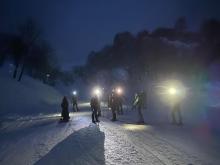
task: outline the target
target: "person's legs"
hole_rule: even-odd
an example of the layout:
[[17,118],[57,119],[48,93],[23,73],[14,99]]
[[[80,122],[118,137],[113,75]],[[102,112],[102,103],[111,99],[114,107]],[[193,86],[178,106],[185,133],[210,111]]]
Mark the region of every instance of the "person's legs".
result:
[[177,114],[178,112],[179,122],[178,124],[180,125],[184,124],[182,122],[182,117],[180,109],[178,109]]
[[92,122],[95,122],[95,117],[94,108],[92,111]]
[[112,108],[112,121],[115,121],[116,119],[116,112],[115,108]]
[[99,106],[97,110],[97,114],[99,118],[101,115],[101,107]]
[[141,107],[138,107],[139,121],[137,122],[142,123],[144,123],[144,120],[143,115],[141,109]]
[[120,104],[120,111],[122,115],[123,113],[123,106],[124,105]]
[[116,106],[116,111],[119,116],[120,112],[119,105]]
[[176,124],[177,122],[176,123],[176,118],[175,114],[176,112],[174,108],[171,113],[172,120],[172,124]]
[[114,118],[114,112],[113,108],[111,108],[112,114],[112,121]]
[[75,104],[73,102],[73,112],[76,112]]
[[116,111],[114,111],[113,116],[113,120],[116,121]]
[[76,105],[76,111],[79,112],[78,104],[76,103],[75,107]]
[[93,113],[96,113],[94,114],[96,122],[99,122],[98,117],[98,111],[97,110]]

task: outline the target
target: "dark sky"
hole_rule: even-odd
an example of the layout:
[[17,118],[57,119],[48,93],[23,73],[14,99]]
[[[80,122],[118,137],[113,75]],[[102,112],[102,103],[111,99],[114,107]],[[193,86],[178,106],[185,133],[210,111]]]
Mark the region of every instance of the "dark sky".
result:
[[0,0],[0,31],[12,31],[16,29],[16,26],[28,18],[33,17],[39,24],[43,30],[46,37],[51,43],[56,50],[56,54],[61,64],[63,69],[69,69],[71,66],[85,63],[88,53],[93,50],[98,50],[107,44],[111,44],[114,36],[117,32],[128,31],[135,33],[144,29],[152,30],[160,26],[172,26],[177,18],[184,15],[187,19],[189,28],[193,30],[197,29],[202,20],[212,17],[220,19],[220,1],[218,0]]

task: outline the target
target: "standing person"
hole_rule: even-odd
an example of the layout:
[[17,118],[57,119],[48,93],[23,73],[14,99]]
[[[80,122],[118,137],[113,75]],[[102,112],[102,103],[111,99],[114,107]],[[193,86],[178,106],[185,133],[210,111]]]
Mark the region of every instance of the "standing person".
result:
[[[182,121],[182,117],[180,107],[180,101],[176,101],[172,109],[171,115],[172,117],[172,124],[182,125],[183,124]],[[178,117],[178,123],[177,121],[176,114]]]
[[60,120],[64,121],[68,121],[70,117],[69,118],[69,113],[68,108],[69,104],[66,96],[64,96],[61,104],[62,112],[61,113],[62,119]]
[[116,117],[117,108],[118,108],[117,104],[117,100],[115,94],[115,92],[113,91],[110,98],[110,106],[112,113],[112,121],[116,121],[117,120]]
[[73,111],[78,112],[79,111],[78,104],[78,100],[76,94],[73,94],[72,101]]
[[144,124],[145,122],[144,123],[144,118],[142,112],[144,105],[144,94],[145,93],[141,92],[140,93],[136,95],[135,100],[133,106],[137,108],[138,112],[138,118],[139,116],[138,123],[140,124]]
[[99,122],[98,117],[99,103],[98,96],[96,95],[93,97],[92,98],[90,102],[90,104],[92,112],[92,122],[94,123]]

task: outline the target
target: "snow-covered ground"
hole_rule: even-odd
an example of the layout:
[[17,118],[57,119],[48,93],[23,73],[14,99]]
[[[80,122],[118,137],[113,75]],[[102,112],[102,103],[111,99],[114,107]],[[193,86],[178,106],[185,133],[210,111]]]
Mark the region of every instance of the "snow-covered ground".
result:
[[134,112],[127,110],[124,116],[120,117],[117,122],[111,122],[109,119],[111,113],[105,110],[99,126],[91,123],[91,113],[88,108],[84,107],[85,111],[71,114],[71,120],[67,123],[59,123],[59,114],[43,115],[16,119],[12,118],[3,121],[0,131],[0,164],[5,165],[27,165],[31,164],[42,165],[54,165],[58,164],[73,165],[92,165],[104,165],[141,164],[158,165],[162,164],[170,165],[174,164],[185,165],[211,165],[209,164],[218,165],[220,162],[219,152],[220,148],[219,141],[210,135],[207,137],[200,132],[186,126],[181,127],[168,125],[137,125],[130,117]]
[[8,69],[5,67],[0,69],[0,115],[30,115],[42,113],[42,114],[47,113],[54,113],[60,111],[58,108],[62,98],[62,95],[56,90],[54,88],[47,85],[37,80],[36,80],[24,75],[22,80],[21,82],[17,82],[16,80],[11,77],[13,76],[4,70]]
[[[0,165],[54,165],[58,164],[69,165],[104,165],[131,165],[135,164],[152,165],[158,165],[162,164],[171,165],[220,165],[220,137],[213,132],[208,122],[218,119],[215,114],[219,114],[218,113],[219,84],[210,84],[207,88],[212,90],[208,93],[203,91],[187,98],[182,108],[184,125],[180,127],[169,124],[169,110],[163,104],[159,104],[157,99],[153,98],[149,98],[148,108],[144,111],[144,115],[147,125],[139,125],[135,124],[137,120],[137,112],[129,110],[131,108],[125,108],[125,114],[119,117],[117,122],[110,122],[111,112],[107,108],[103,108],[103,116],[99,125],[91,124],[91,114],[88,102],[82,102],[80,105],[81,112],[71,113],[71,120],[66,123],[59,123],[60,113],[60,103],[63,96],[60,91],[65,91],[53,88],[38,81],[25,76],[22,81],[18,83],[14,80],[4,71],[0,71]],[[211,118],[207,121],[207,112],[211,113]]]

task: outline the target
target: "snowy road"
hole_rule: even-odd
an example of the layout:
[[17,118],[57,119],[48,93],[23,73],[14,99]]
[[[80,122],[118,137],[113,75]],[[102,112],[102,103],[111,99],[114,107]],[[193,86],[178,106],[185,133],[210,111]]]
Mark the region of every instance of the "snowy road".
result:
[[219,153],[215,148],[206,148],[205,145],[201,147],[194,138],[183,129],[180,134],[179,128],[168,126],[157,126],[128,124],[120,121],[113,123],[106,118],[102,118],[99,126],[90,123],[90,112],[74,113],[71,117],[71,121],[67,123],[58,123],[58,115],[52,115],[31,117],[6,120],[1,123],[0,131],[0,164],[3,165],[54,165],[58,164],[71,165],[100,165],[104,164],[109,165],[131,165],[135,164],[160,165],[207,165],[211,164],[216,165],[220,164]]

